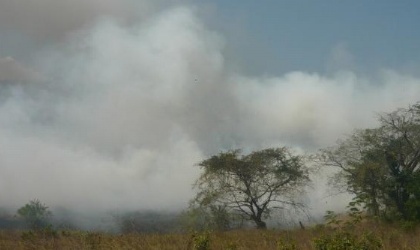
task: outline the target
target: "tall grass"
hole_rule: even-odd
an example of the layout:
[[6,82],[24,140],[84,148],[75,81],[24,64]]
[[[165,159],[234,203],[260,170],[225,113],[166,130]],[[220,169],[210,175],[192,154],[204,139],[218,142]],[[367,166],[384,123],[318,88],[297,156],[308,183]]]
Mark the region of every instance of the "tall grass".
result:
[[[405,229],[399,225],[393,225],[369,221],[347,228],[333,228],[323,225],[303,230],[242,230],[223,232],[214,232],[175,234],[127,234],[117,235],[94,232],[41,230],[37,231],[0,231],[0,249],[84,249],[183,249],[198,249],[202,250],[211,249],[225,249],[229,250],[244,249],[277,249],[282,250],[305,249],[374,249],[375,244],[382,249],[420,249],[420,230],[416,228]],[[358,248],[346,248],[347,244],[357,244]],[[371,240],[373,244],[369,245]]]

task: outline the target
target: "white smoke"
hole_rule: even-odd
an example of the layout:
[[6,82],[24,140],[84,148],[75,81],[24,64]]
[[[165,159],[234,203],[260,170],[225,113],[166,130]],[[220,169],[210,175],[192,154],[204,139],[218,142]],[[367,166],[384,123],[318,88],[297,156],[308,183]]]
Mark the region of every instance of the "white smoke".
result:
[[[199,173],[196,163],[212,154],[231,148],[259,149],[263,147],[288,145],[307,152],[330,145],[355,128],[376,125],[375,112],[389,111],[418,101],[420,94],[420,79],[390,70],[379,73],[371,77],[362,77],[351,71],[338,71],[330,76],[297,71],[274,77],[249,77],[227,70],[223,37],[207,28],[197,16],[194,8],[186,6],[170,8],[145,17],[140,21],[127,24],[119,22],[119,13],[98,20],[93,26],[73,25],[71,34],[58,46],[52,46],[36,55],[37,64],[24,69],[13,59],[14,71],[10,70],[6,59],[0,59],[0,186],[1,192],[0,203],[16,208],[36,197],[49,205],[81,210],[144,209],[182,209],[194,195],[191,185]],[[34,84],[16,84],[20,79],[33,79]],[[7,79],[9,84],[2,84],[3,79]]]

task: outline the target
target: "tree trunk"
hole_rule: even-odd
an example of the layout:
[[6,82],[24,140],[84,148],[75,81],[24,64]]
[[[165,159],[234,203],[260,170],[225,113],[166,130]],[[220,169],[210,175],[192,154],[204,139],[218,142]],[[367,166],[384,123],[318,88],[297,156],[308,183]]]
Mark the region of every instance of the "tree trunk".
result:
[[259,218],[255,220],[254,220],[257,226],[257,229],[265,229],[267,228],[266,223]]

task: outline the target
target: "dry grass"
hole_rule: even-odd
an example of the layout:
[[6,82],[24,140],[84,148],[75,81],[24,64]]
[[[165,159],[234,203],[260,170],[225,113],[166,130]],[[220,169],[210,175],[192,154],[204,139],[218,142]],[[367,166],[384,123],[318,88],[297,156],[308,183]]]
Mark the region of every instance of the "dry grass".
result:
[[[38,233],[17,231],[0,231],[0,249],[74,249],[157,249],[194,249],[194,237],[207,235],[202,233],[195,234],[134,234],[114,235],[110,234],[75,231],[45,232]],[[259,249],[263,250],[268,249],[286,249],[279,246],[288,246],[295,245],[297,249],[315,249],[314,239],[326,235],[332,234],[339,229],[331,229],[323,227],[316,227],[311,229],[303,230],[284,231],[278,230],[246,230],[223,232],[211,232],[205,237],[208,237],[209,249]],[[364,223],[353,228],[349,232],[361,237],[365,234],[372,233],[379,240],[382,245],[382,249],[420,249],[420,229],[414,229],[407,232],[400,227],[376,223]]]

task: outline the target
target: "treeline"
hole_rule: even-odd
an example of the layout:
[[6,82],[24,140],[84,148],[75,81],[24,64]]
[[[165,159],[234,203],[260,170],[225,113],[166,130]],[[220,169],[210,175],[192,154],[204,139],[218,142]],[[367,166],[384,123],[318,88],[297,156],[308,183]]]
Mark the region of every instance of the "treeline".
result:
[[86,230],[86,225],[89,225],[91,230],[108,232],[113,233],[133,233],[137,232],[148,233],[160,233],[179,232],[184,231],[183,223],[180,214],[175,212],[141,211],[108,213],[101,218],[107,223],[101,224],[92,219],[87,216],[82,216],[87,220],[81,225],[77,213],[69,212],[64,217],[62,212],[56,215],[52,212],[48,206],[35,198],[17,210],[15,214],[10,213],[5,210],[0,212],[0,229],[5,230],[22,230],[26,229],[35,231],[48,229],[55,230]]

